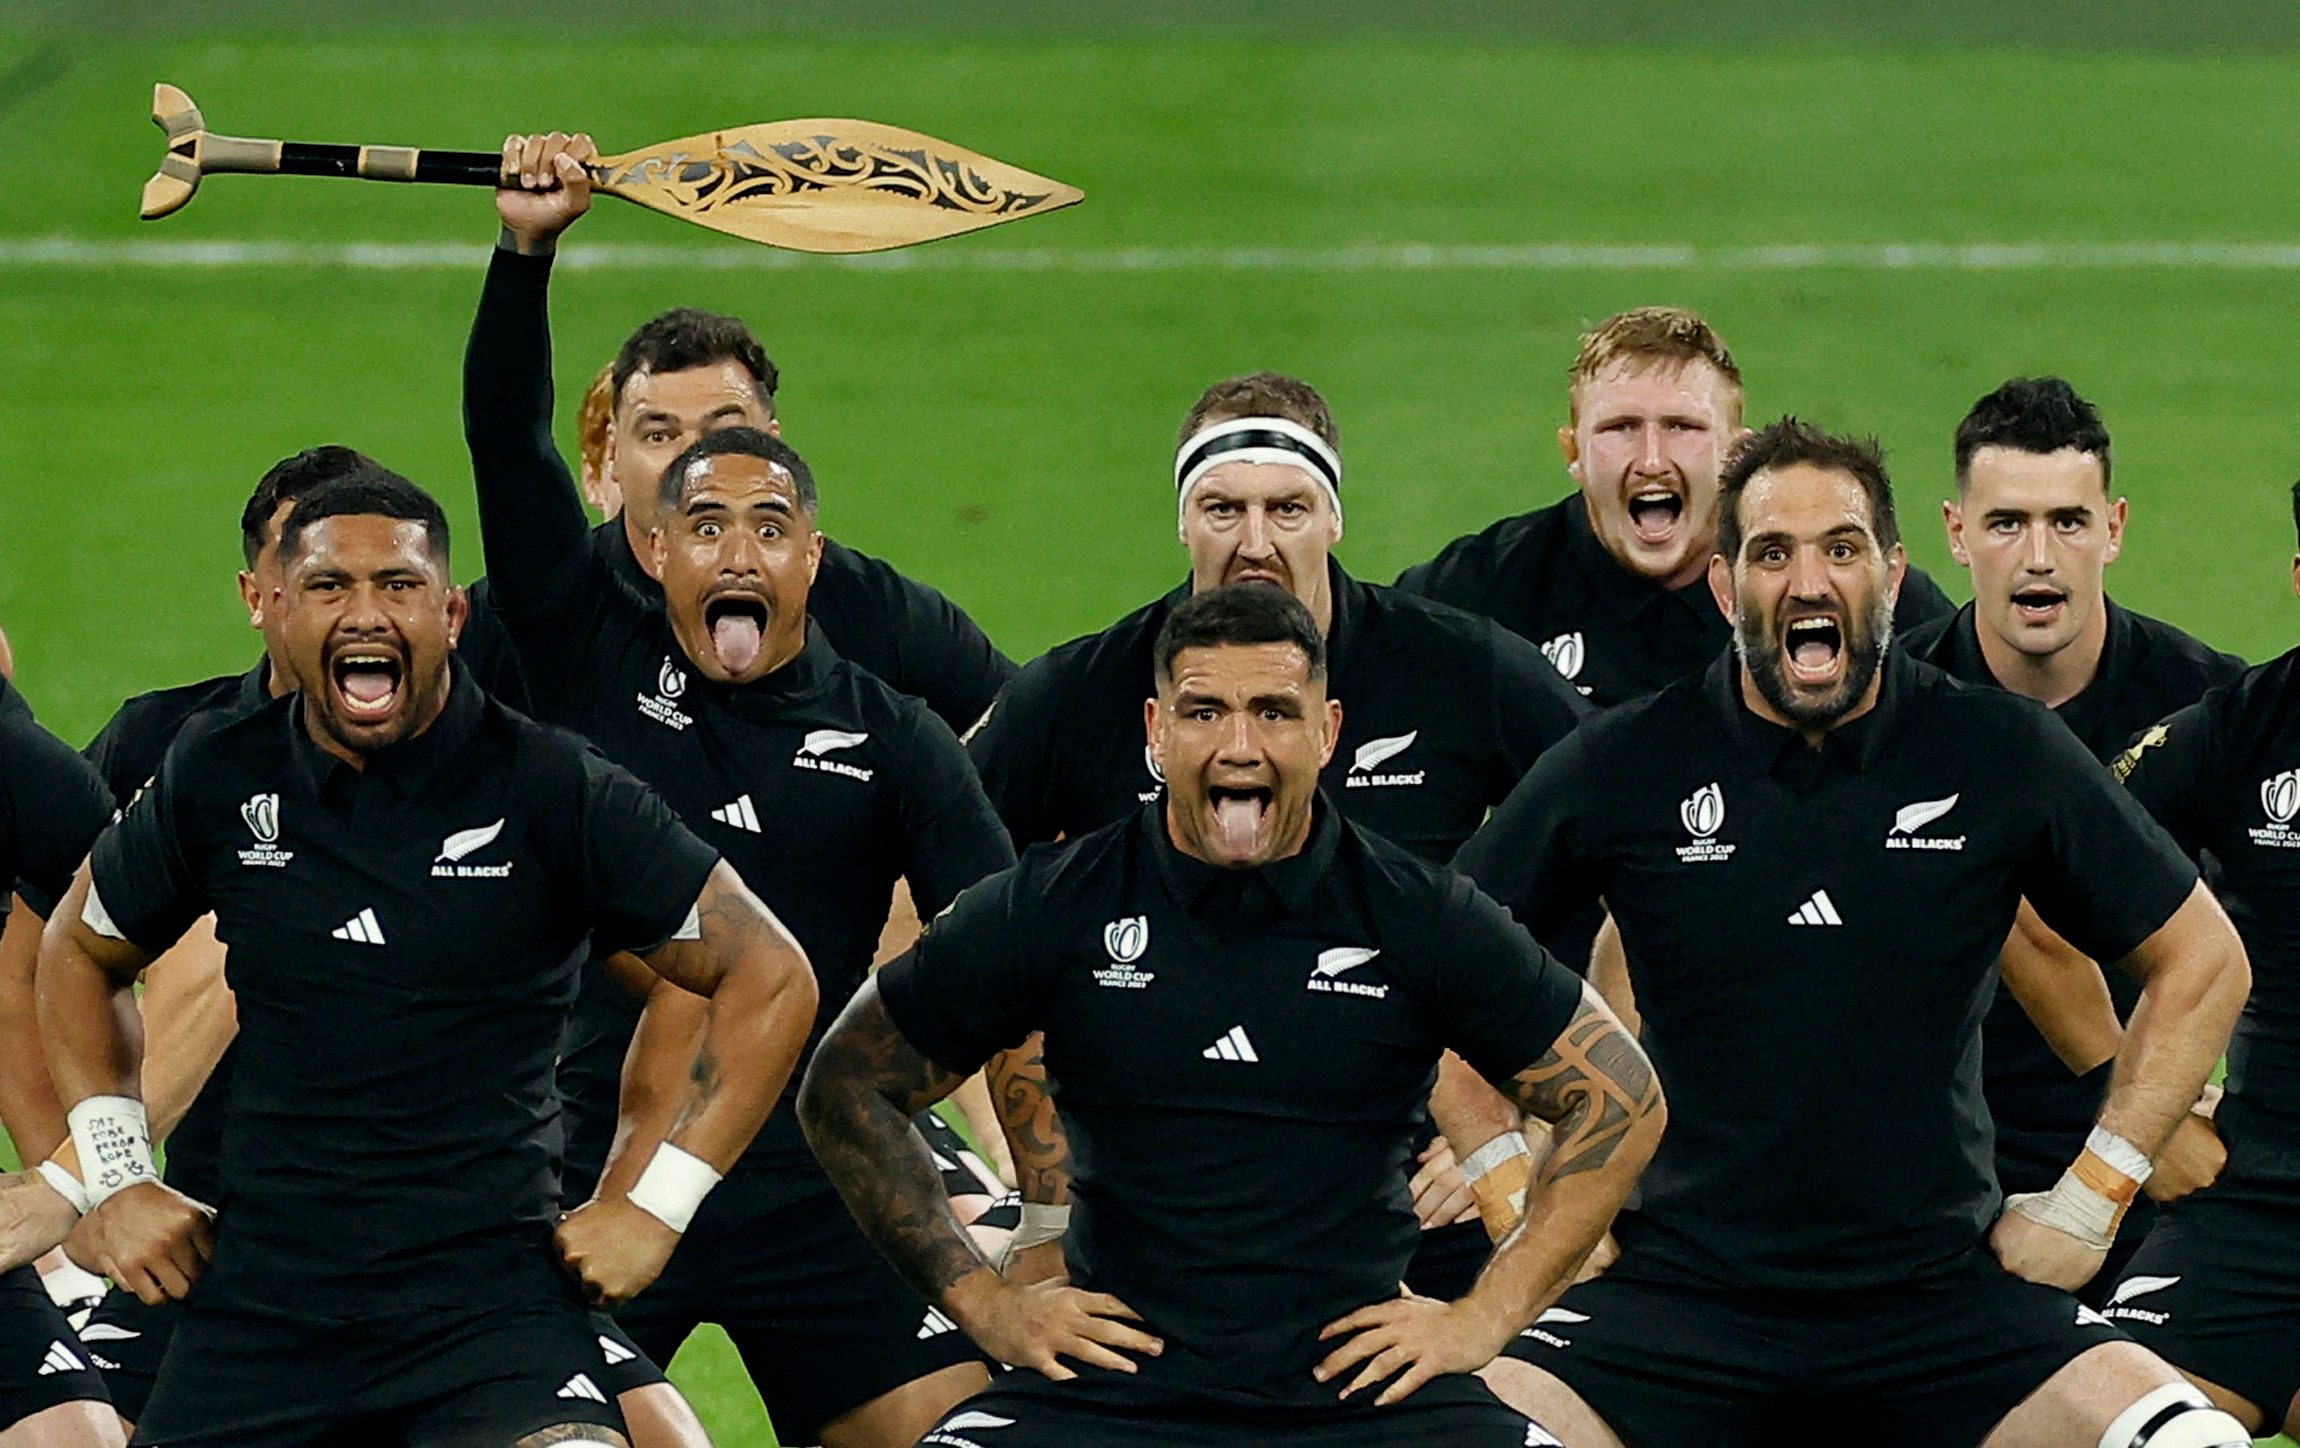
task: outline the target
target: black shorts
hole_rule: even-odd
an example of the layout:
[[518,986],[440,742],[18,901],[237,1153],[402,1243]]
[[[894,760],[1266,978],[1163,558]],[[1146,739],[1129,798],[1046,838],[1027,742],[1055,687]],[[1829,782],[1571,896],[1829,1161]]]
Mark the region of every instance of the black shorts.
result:
[[[80,1334],[91,1363],[100,1370],[111,1399],[121,1417],[131,1423],[141,1422],[157,1374],[183,1307],[173,1302],[154,1307],[116,1286],[109,1291]],[[659,1366],[645,1355],[609,1315],[594,1312],[592,1325],[599,1352],[597,1383],[610,1397],[668,1381]]]
[[185,1306],[136,1431],[134,1443],[162,1448],[345,1448],[405,1444],[407,1448],[500,1448],[518,1437],[558,1424],[586,1424],[623,1432],[623,1418],[602,1378],[600,1343],[590,1317],[571,1289],[565,1294],[481,1307],[370,1314],[353,1321],[326,1320],[195,1298]]
[[920,1299],[863,1237],[837,1195],[828,1191],[758,1215],[743,1210],[736,1193],[723,1203],[714,1191],[659,1280],[615,1314],[635,1343],[657,1362],[668,1362],[699,1324],[723,1326],[741,1356],[784,1442],[818,1443],[823,1425],[902,1385],[955,1364],[989,1361],[963,1333]]
[[1559,1441],[1499,1401],[1475,1378],[1452,1377],[1431,1383],[1401,1403],[1388,1407],[1246,1417],[1206,1413],[1164,1413],[1138,1405],[1121,1408],[1067,1400],[1052,1384],[991,1388],[959,1406],[921,1439],[918,1448],[1401,1448],[1531,1448]]
[[1810,1441],[1815,1424],[1828,1424],[1848,1442],[1928,1448],[1980,1443],[2003,1417],[2068,1362],[2095,1346],[2124,1339],[2106,1319],[2065,1292],[2021,1281],[1978,1254],[1963,1269],[1907,1287],[1848,1293],[1759,1294],[1634,1280],[1617,1272],[1571,1289],[1504,1353],[1557,1376],[1635,1448],[1726,1448]]
[[2185,1371],[2231,1390],[2263,1410],[2272,1424],[2282,1422],[2300,1389],[2300,1200],[2284,1204],[2227,1199],[2215,1188],[2184,1199],[2167,1209],[2112,1294],[2106,1315],[2135,1339]]
[[108,1402],[103,1378],[61,1309],[54,1304],[33,1268],[21,1267],[0,1275],[0,1432],[39,1412],[73,1401]]

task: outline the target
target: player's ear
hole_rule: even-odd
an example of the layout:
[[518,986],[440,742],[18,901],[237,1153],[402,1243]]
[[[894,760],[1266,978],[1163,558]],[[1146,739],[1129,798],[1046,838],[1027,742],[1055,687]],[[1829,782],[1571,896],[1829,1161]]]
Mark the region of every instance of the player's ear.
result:
[[782,436],[782,428],[779,416],[770,415],[766,423],[764,430],[767,434],[779,440]]
[[2294,557],[2293,570],[2293,584],[2295,595],[2300,597],[2300,553],[2296,553]]
[[1582,479],[1581,460],[1577,429],[1574,424],[1570,423],[1559,428],[1557,433],[1560,451],[1568,473],[1579,483]]
[[463,587],[451,585],[448,591],[446,610],[448,625],[448,641],[451,649],[457,647],[469,618],[469,602],[467,593]]
[[[1162,745],[1162,708],[1160,696],[1152,696],[1144,700],[1144,721],[1146,748],[1152,761],[1155,765],[1158,777],[1163,780],[1166,766]],[[2300,578],[2300,573],[2296,573],[2296,578]]]
[[1326,729],[1321,751],[1320,762],[1321,770],[1331,761],[1337,749],[1343,722],[1343,706],[1339,700],[1327,698],[1325,709]]
[[250,627],[260,629],[263,625],[263,593],[251,571],[243,569],[237,573],[238,588],[244,604],[248,611]]
[[2105,516],[2107,525],[2107,541],[2103,562],[2114,562],[2121,554],[2122,543],[2128,518],[2128,501],[2120,497],[2110,503]]
[[649,553],[650,565],[649,572],[659,581],[663,573],[668,551],[667,539],[664,528],[659,525],[649,531]]
[[1954,499],[1944,500],[1942,505],[1944,525],[1950,552],[1954,561],[1961,567],[1971,568],[1971,561],[1964,539],[1964,523],[1960,504]]
[[1908,569],[1908,561],[1905,547],[1896,541],[1887,552],[1886,557],[1888,572],[1888,596],[1896,602]]
[[[824,535],[818,529],[811,532],[809,544],[808,574],[810,589],[818,574],[825,543]],[[814,521],[810,516],[809,522],[811,527]]]
[[1732,569],[1721,553],[1713,553],[1709,561],[1707,579],[1713,599],[1726,619],[1730,621],[1737,621],[1737,607]]

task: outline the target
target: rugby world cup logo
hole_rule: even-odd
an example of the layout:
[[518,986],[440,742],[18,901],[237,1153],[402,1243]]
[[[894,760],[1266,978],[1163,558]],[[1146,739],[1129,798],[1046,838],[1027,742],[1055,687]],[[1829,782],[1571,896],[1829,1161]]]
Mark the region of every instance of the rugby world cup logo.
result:
[[1725,804],[1720,784],[1713,782],[1698,789],[1680,804],[1680,818],[1685,829],[1696,838],[1705,839],[1714,836],[1723,824],[1725,816]]
[[1106,925],[1104,933],[1105,950],[1114,964],[1129,965],[1141,959],[1147,948],[1149,937],[1149,923],[1146,916],[1135,916],[1112,921]]
[[275,793],[261,793],[253,796],[241,806],[241,815],[258,845],[267,846],[276,844],[279,834],[279,796]]
[[1558,636],[1539,645],[1540,650],[1561,676],[1569,680],[1576,679],[1584,667],[1585,657],[1585,641],[1582,631],[1572,631]]
[[666,699],[676,699],[683,695],[688,683],[684,671],[676,667],[670,657],[666,656],[661,667],[658,681],[659,693]]
[[2273,776],[2263,782],[2260,788],[2260,798],[2267,817],[2273,825],[2288,826],[2300,812],[2300,770],[2289,770]]

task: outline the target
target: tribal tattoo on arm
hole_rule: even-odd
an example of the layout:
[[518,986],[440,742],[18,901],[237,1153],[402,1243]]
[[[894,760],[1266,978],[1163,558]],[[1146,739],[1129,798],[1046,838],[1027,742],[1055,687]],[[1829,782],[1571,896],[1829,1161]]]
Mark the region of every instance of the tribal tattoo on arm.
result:
[[1607,1166],[1635,1126],[1661,1102],[1661,1092],[1649,1059],[1617,1019],[1585,989],[1580,1007],[1547,1053],[1508,1082],[1504,1090],[1526,1113],[1552,1125],[1554,1144],[1539,1173],[1539,1180],[1549,1182]]
[[1051,1097],[1044,1061],[1044,1034],[1034,1033],[1023,1045],[994,1057],[988,1069],[994,1104],[1006,1133],[1015,1167],[1016,1184],[1024,1202],[1057,1206],[1068,1202],[1070,1181],[1070,1154],[1067,1137]]
[[798,1096],[798,1116],[808,1142],[866,1236],[920,1294],[937,1303],[955,1282],[977,1270],[994,1270],[951,1211],[938,1171],[911,1118],[955,1090],[965,1077],[942,1069],[912,1046],[890,1018],[873,979],[849,1003],[816,1051]]

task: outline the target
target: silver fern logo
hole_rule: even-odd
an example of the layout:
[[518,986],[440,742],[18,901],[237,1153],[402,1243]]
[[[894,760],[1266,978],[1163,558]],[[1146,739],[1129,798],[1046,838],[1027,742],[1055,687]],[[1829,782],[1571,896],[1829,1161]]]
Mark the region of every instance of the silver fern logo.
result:
[[512,873],[513,865],[509,861],[493,864],[470,864],[462,863],[470,856],[496,843],[505,828],[506,819],[500,818],[492,823],[454,832],[443,840],[430,872],[434,878],[506,878]]
[[838,774],[863,782],[870,781],[875,773],[872,769],[827,758],[831,754],[857,748],[870,739],[868,732],[823,728],[806,733],[793,760],[794,767],[819,772]]
[[1357,747],[1345,777],[1345,788],[1421,786],[1426,773],[1421,770],[1383,773],[1380,767],[1408,751],[1418,740],[1418,729],[1399,735],[1372,739]]

